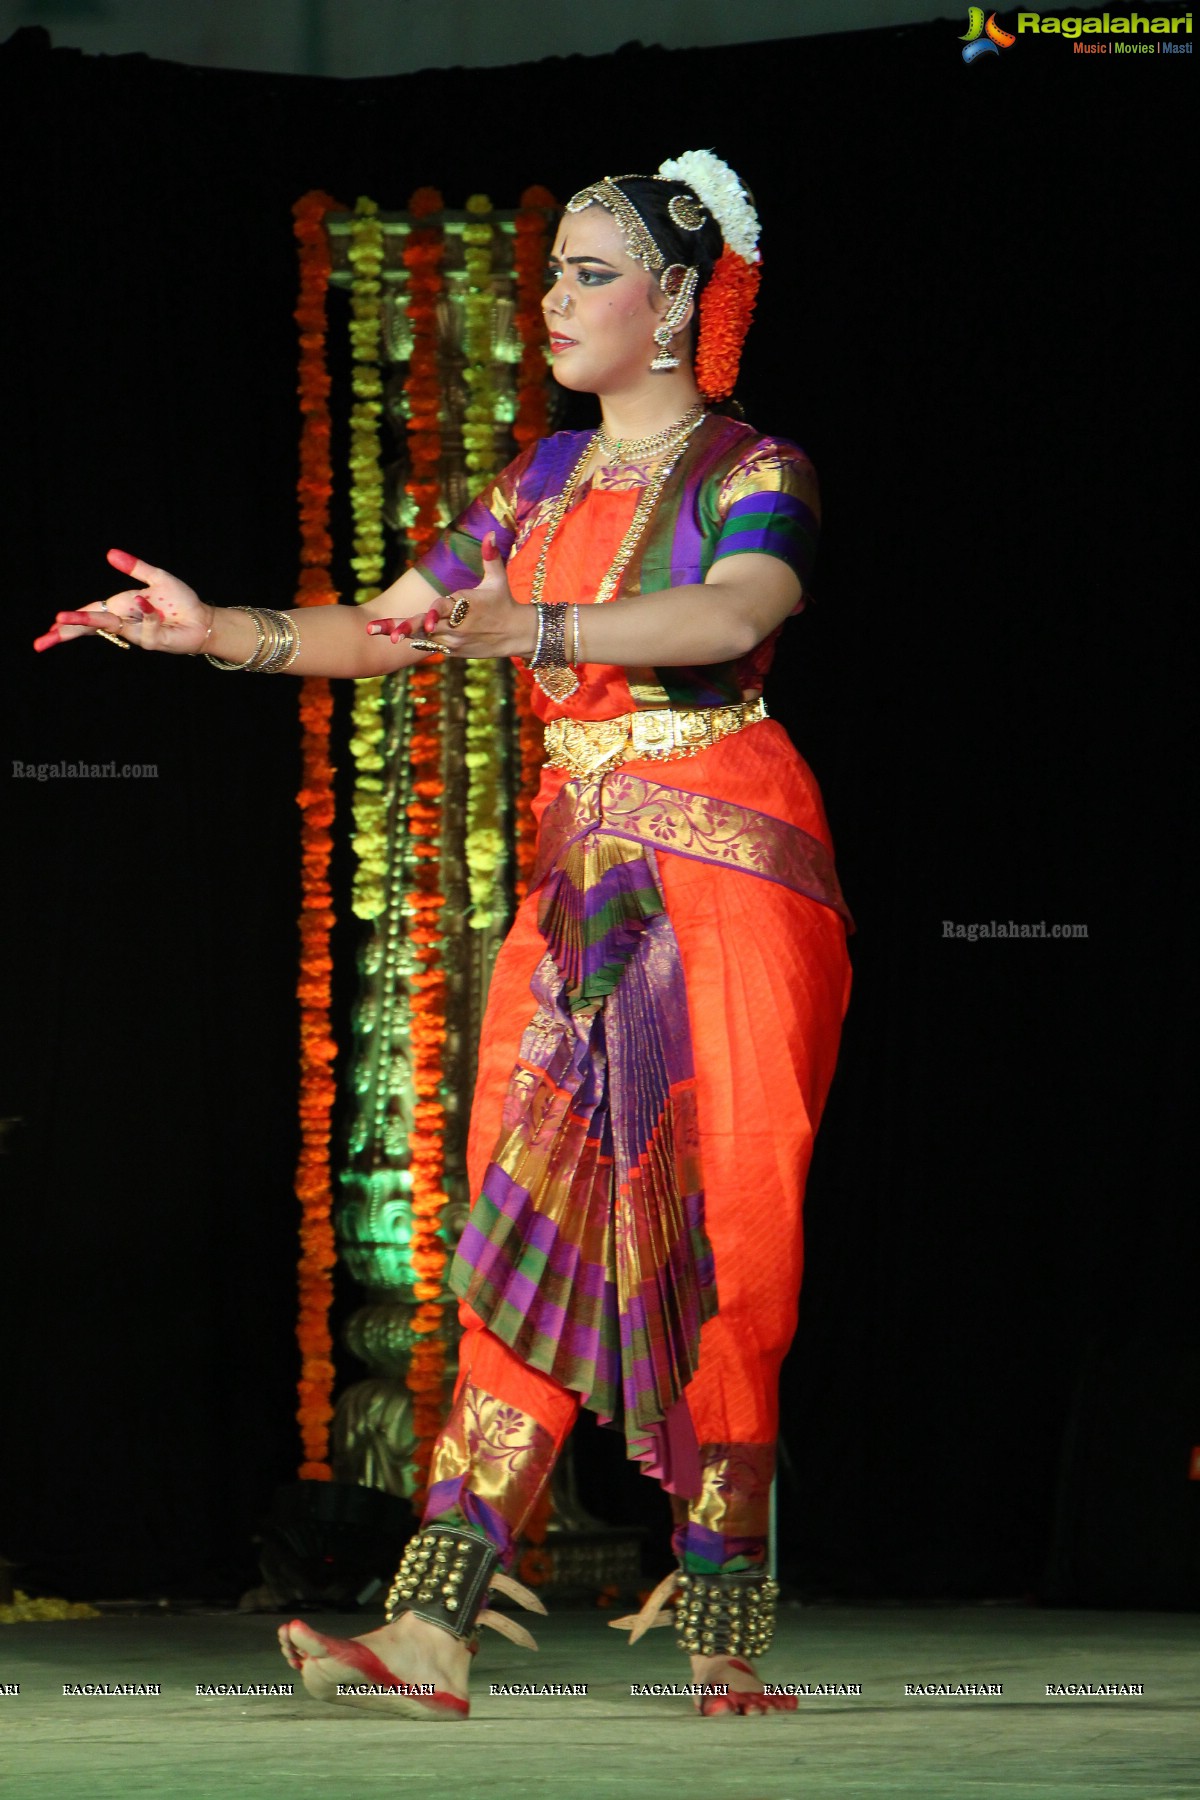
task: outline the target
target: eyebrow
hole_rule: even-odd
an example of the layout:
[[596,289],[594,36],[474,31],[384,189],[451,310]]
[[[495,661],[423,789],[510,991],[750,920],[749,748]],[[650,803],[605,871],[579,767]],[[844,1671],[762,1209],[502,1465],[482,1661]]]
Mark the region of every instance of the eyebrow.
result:
[[570,266],[575,266],[587,263],[595,263],[606,268],[615,269],[615,265],[610,264],[600,257],[584,255],[563,258],[551,253],[549,261],[555,263],[564,263]]

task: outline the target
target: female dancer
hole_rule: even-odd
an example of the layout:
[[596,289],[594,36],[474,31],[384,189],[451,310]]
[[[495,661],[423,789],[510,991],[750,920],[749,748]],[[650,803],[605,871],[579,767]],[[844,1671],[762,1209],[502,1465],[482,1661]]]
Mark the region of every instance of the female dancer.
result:
[[765,1692],[748,1658],[769,1646],[777,1588],[763,1569],[781,1362],[794,1331],[802,1262],[801,1202],[813,1141],[832,1075],[849,987],[845,913],[816,782],[760,698],[778,629],[801,606],[819,516],[814,470],[798,448],[705,409],[729,393],[757,279],[757,217],[736,176],[712,154],[694,151],[649,177],[604,178],[570,200],[557,234],[545,307],[557,380],[601,398],[601,428],[549,437],[513,462],[412,569],[369,606],[288,613],[207,605],[177,578],[115,550],[108,560],[144,585],[58,619],[38,648],[99,630],[150,649],[205,655],[225,668],[361,679],[434,655],[521,658],[532,672],[548,750],[538,799],[539,863],[491,979],[468,1146],[474,1206],[450,1276],[464,1326],[455,1403],[435,1449],[423,1527],[407,1547],[382,1627],[354,1640],[329,1639],[296,1620],[279,1632],[283,1651],[318,1698],[366,1685],[376,1705],[403,1715],[465,1716],[475,1627],[484,1622],[531,1643],[523,1627],[485,1608],[489,1587],[539,1607],[503,1570],[582,1403],[624,1430],[628,1452],[671,1493],[679,1568],[628,1625],[640,1637],[675,1589],[674,1624],[707,1714],[795,1707]]

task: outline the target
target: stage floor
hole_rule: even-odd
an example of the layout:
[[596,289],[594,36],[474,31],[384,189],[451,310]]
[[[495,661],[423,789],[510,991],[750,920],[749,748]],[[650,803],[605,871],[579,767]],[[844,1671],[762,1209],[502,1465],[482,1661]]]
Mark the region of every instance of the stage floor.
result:
[[[633,1696],[629,1686],[688,1680],[668,1632],[654,1632],[632,1650],[600,1612],[571,1610],[534,1623],[542,1650],[536,1656],[485,1632],[469,1722],[458,1724],[395,1721],[310,1701],[274,1646],[275,1619],[224,1613],[151,1614],[66,1623],[0,1626],[0,1686],[21,1689],[0,1698],[0,1793],[7,1800],[121,1800],[136,1796],[349,1800],[383,1794],[434,1800],[616,1800],[872,1800],[1192,1800],[1200,1794],[1200,1631],[1191,1615],[1046,1611],[1009,1607],[867,1608],[784,1607],[775,1649],[763,1667],[771,1681],[862,1690],[802,1698],[797,1715],[700,1720],[687,1699]],[[584,1697],[489,1696],[490,1683],[588,1684]],[[197,1695],[196,1686],[274,1684],[296,1680],[295,1696]],[[159,1695],[64,1695],[63,1685],[160,1684]],[[904,1692],[937,1685],[1002,1685],[1002,1694],[962,1697]],[[1050,1696],[1049,1685],[1141,1687],[1134,1695]],[[330,1632],[347,1632],[347,1618],[327,1615],[310,1620]]]

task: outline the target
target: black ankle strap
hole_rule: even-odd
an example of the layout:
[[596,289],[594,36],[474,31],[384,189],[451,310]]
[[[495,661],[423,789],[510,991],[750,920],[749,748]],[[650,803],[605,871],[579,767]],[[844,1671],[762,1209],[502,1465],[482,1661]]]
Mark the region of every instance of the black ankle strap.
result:
[[426,1527],[409,1541],[385,1606],[388,1622],[408,1611],[464,1640],[471,1637],[499,1559],[499,1553],[484,1536],[463,1527],[436,1524]]

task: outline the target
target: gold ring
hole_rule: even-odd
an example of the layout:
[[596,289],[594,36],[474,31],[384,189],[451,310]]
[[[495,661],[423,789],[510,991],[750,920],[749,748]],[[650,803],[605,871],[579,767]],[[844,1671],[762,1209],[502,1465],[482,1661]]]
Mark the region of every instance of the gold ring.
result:
[[129,642],[121,637],[102,629],[97,629],[96,634],[99,637],[125,650],[129,649],[131,646]]
[[449,647],[441,643],[413,637],[408,640],[413,647],[425,652],[440,652],[446,655],[450,654]]
[[466,618],[470,610],[470,601],[465,597],[460,596],[449,615],[448,622],[452,628],[458,627]]

